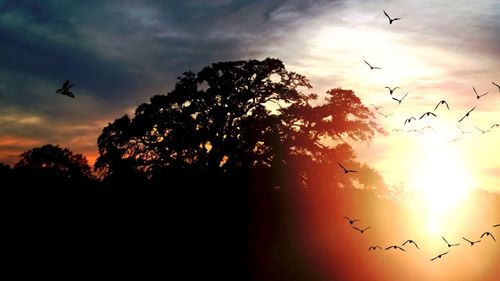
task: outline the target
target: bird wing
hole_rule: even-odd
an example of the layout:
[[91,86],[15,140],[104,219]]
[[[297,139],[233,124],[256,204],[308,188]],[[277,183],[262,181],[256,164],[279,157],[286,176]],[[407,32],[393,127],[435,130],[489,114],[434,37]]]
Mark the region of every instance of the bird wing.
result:
[[473,242],[469,240],[464,237],[462,237],[463,239],[470,243],[471,243]]
[[442,102],[446,105],[448,110],[450,110],[449,106],[447,102],[443,100]]
[[392,97],[392,99],[397,101],[400,102],[402,102],[400,100],[394,97]]
[[345,170],[348,172],[358,172],[355,170]]
[[437,117],[437,115],[431,112],[428,112],[428,115],[434,115],[432,116]]
[[477,97],[478,96],[479,96],[474,86],[473,85],[473,90]]
[[489,91],[481,95],[478,96],[480,97],[484,96],[489,93]]
[[68,79],[64,82],[63,87],[63,88],[67,88],[69,85],[69,80]]
[[351,227],[361,232],[362,231],[358,228],[354,226]]
[[443,237],[445,236],[442,236],[442,239],[449,245],[450,245],[448,241]]
[[396,247],[403,251],[406,251],[404,249],[398,246]]
[[500,125],[498,124],[493,124],[490,128],[490,129],[495,127],[499,127]]
[[474,109],[475,111],[476,106],[475,105],[472,109],[467,112],[467,114],[471,113]]
[[386,248],[384,249],[387,250],[388,250],[394,247],[395,246],[390,246]]
[[425,113],[418,119],[420,120],[421,119],[426,115],[428,114],[426,113]]
[[391,19],[387,13],[386,13],[384,9],[383,11],[386,17],[390,20],[391,20]]
[[343,165],[338,162],[337,162],[339,166],[343,169],[344,169],[345,172],[346,170],[346,169]]
[[400,99],[402,100],[409,94],[407,93]]
[[391,20],[393,20],[394,21],[402,19],[400,18],[395,18]]
[[372,67],[365,59],[364,61],[368,66]]
[[496,242],[496,240],[492,234],[490,234],[490,235],[495,242]]
[[368,227],[362,230],[365,231],[371,228],[371,226]]
[[440,256],[437,256],[431,259],[429,260],[432,261],[433,261],[439,257]]
[[469,116],[467,114],[463,116],[458,122],[460,122],[467,116]]
[[439,102],[434,109],[435,111],[437,109],[442,102]]

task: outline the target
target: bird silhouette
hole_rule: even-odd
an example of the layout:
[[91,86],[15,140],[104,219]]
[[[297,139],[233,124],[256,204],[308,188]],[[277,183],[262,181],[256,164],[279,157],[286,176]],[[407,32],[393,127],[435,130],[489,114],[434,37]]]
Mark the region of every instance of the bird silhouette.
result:
[[372,106],[373,106],[376,111],[377,111],[382,108],[385,108],[383,107],[379,107],[373,104],[369,104]]
[[473,85],[473,90],[476,95],[476,97],[478,100],[483,96],[484,96],[490,92],[487,92],[483,94],[479,95]]
[[395,113],[385,114],[380,112],[376,112],[379,114],[385,117],[386,118],[394,114]]
[[489,232],[485,232],[479,237],[481,238],[486,235],[486,236],[490,236],[496,243],[496,240],[493,235]]
[[401,89],[398,87],[394,87],[392,90],[390,87],[386,86],[385,88],[389,89],[389,92],[391,96],[392,96],[394,92],[396,89]]
[[499,85],[494,82],[491,83],[496,86],[497,87],[498,87],[500,93],[500,85]]
[[425,129],[430,129],[434,132],[436,132],[434,128],[428,125],[426,126],[425,126],[419,130],[422,131]]
[[385,15],[389,20],[389,24],[392,24],[393,22],[394,21],[402,19],[400,18],[390,18],[390,17],[385,11],[384,9],[383,12]]
[[415,117],[411,117],[407,119],[406,119],[404,123],[405,126],[407,123],[409,123],[413,120],[417,121],[416,120],[416,118]]
[[345,172],[346,174],[350,172],[358,172],[354,170],[347,169],[341,164],[338,162],[337,162],[340,167],[344,170],[344,174]]
[[71,97],[71,98],[75,98],[75,97],[71,91],[68,90],[74,86],[74,84],[70,84],[69,80],[67,79],[64,83],[61,88],[56,91],[57,94],[65,95]]
[[403,100],[408,94],[407,92],[401,99],[398,99],[394,97],[392,97],[392,99],[398,101],[399,105],[400,105]]
[[461,127],[457,125],[457,126],[461,132],[462,134],[471,133],[473,132],[469,131],[464,131]]
[[363,232],[371,228],[371,226],[369,226],[363,229],[360,229],[354,226],[353,227],[353,228],[359,231],[360,231],[361,234],[363,234]]
[[377,245],[378,246],[371,246],[367,249],[370,251],[370,250],[374,250],[378,249],[382,250],[382,248],[381,247]]
[[407,240],[401,245],[403,246],[408,243],[410,243],[414,244],[417,249],[419,249],[418,245],[412,240]]
[[446,253],[439,254],[439,255],[435,257],[430,259],[430,261],[434,261],[435,259],[440,258],[444,255],[445,255],[449,252],[444,252]]
[[460,245],[460,243],[454,244],[450,244],[442,235],[442,239],[447,243],[448,247],[456,246]]
[[453,139],[447,142],[447,143],[451,143],[456,142],[461,139],[463,138],[459,137],[454,139]]
[[465,114],[458,122],[461,122],[464,118],[469,116],[469,114],[477,107],[475,106]]
[[388,246],[388,247],[384,249],[387,250],[388,250],[392,248],[393,249],[400,249],[401,251],[405,251],[404,249],[399,246],[395,245],[391,245],[393,246]]
[[470,246],[472,246],[476,243],[478,243],[482,240],[473,241],[469,240],[464,237],[461,237],[472,245]]
[[365,60],[363,61],[369,66],[371,70],[378,69],[382,69],[379,67],[373,66]]
[[437,109],[441,104],[445,104],[449,111],[450,109],[448,104],[445,100],[441,100],[436,106],[434,109],[434,110],[438,110]]
[[413,132],[423,134],[423,132],[419,130],[415,129],[412,129],[407,131],[409,134],[409,132]]
[[423,114],[419,119],[419,120],[423,118],[424,116],[428,116],[433,115],[435,117],[437,117],[437,115],[431,112],[427,112]]
[[483,130],[479,128],[476,126],[474,127],[481,132],[483,134],[484,134],[491,131],[492,130]]
[[496,123],[497,124],[493,124],[490,128],[491,129],[495,127],[500,127],[500,124]]
[[351,219],[348,217],[344,216],[344,218],[348,220],[351,225],[355,222],[359,222],[361,220],[355,219]]

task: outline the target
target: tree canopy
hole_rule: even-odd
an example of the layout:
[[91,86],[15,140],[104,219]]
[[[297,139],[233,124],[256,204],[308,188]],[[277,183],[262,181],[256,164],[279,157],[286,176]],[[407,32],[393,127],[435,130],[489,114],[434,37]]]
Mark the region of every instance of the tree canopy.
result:
[[153,96],[149,102],[138,106],[132,119],[126,115],[109,124],[98,138],[99,156],[94,167],[106,178],[132,170],[140,172],[153,179],[162,175],[177,176],[184,173],[188,177],[202,174],[231,176],[244,174],[265,175],[267,184],[277,186],[299,183],[303,185],[326,184],[341,186],[351,186],[355,177],[345,177],[339,169],[337,162],[359,168],[352,149],[343,139],[366,141],[372,138],[376,132],[384,132],[373,120],[374,116],[370,111],[351,90],[336,88],[327,91],[325,101],[319,100],[319,95],[312,93],[306,94],[302,92],[312,88],[307,78],[297,73],[287,70],[281,60],[268,58],[261,61],[257,60],[221,62],[205,67],[199,73],[187,72],[179,77],[174,89],[167,94]]

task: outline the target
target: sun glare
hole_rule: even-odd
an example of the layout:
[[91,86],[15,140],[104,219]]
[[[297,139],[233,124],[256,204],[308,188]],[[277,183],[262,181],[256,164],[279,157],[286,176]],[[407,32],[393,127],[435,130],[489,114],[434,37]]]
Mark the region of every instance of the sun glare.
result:
[[416,201],[414,205],[420,214],[423,223],[430,234],[438,234],[450,221],[447,217],[454,216],[461,211],[460,207],[460,203],[466,199],[473,185],[473,179],[471,174],[468,170],[460,152],[455,147],[443,145],[431,146],[424,145],[425,149],[421,149],[419,163],[415,163],[411,182],[412,188],[416,195]]

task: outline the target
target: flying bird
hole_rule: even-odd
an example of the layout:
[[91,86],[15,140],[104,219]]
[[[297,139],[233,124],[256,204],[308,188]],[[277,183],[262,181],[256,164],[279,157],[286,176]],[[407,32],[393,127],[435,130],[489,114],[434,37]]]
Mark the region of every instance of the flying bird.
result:
[[407,92],[401,99],[398,99],[394,97],[392,97],[392,99],[398,101],[399,105],[400,105],[403,100],[408,94]]
[[441,104],[445,104],[449,111],[450,109],[448,104],[445,100],[441,100],[436,106],[434,110],[438,110],[437,109]]
[[436,114],[435,114],[431,112],[427,112],[423,114],[419,119],[419,120],[423,118],[424,116],[428,116],[433,115],[435,117],[437,117]]
[[491,131],[492,130],[483,130],[479,128],[476,126],[474,127],[481,132],[483,134],[484,134]]
[[461,139],[463,138],[459,137],[454,139],[453,139],[447,142],[447,143],[451,143],[456,142]]
[[425,126],[419,130],[423,131],[425,129],[430,129],[435,132],[436,132],[434,128],[428,125],[426,126]]
[[395,245],[391,246],[390,246],[385,249],[386,250],[388,250],[392,248],[393,249],[400,249],[402,251],[406,251],[404,249],[399,246]]
[[386,118],[394,114],[395,113],[385,114],[380,112],[376,112],[379,114],[385,117]]
[[413,120],[417,121],[416,120],[416,118],[415,117],[411,117],[407,119],[406,119],[404,123],[406,126],[406,124],[411,122]]
[[373,66],[365,60],[363,61],[369,66],[371,70],[378,69],[382,69],[379,67]]
[[399,132],[403,130],[397,128],[396,129],[392,129],[392,132]]
[[417,249],[419,249],[418,245],[412,240],[407,240],[401,245],[403,246],[408,243],[410,243],[414,244]]
[[454,244],[450,244],[442,235],[442,239],[447,243],[448,247],[456,246],[460,245],[460,243]]
[[499,85],[494,82],[491,83],[496,86],[497,87],[498,87],[500,93],[500,85]]
[[464,118],[469,116],[469,114],[477,107],[475,106],[465,114],[458,122],[461,122]]
[[401,89],[398,87],[394,87],[392,90],[390,87],[386,86],[385,88],[389,89],[389,92],[391,96],[392,96],[394,92],[396,89]]
[[472,247],[475,243],[478,243],[482,240],[472,241],[471,241],[467,239],[464,237],[462,238],[471,244]]
[[440,254],[437,256],[431,259],[430,260],[430,261],[434,261],[435,259],[440,258],[444,255],[445,255],[449,252],[445,252],[445,253]]
[[481,239],[484,235],[489,236],[496,242],[496,240],[493,235],[489,232],[484,232],[480,237]]
[[493,124],[490,128],[491,129],[495,127],[500,127],[500,124],[496,123],[497,124]]
[[75,98],[75,97],[71,91],[68,90],[74,86],[74,84],[70,84],[69,80],[67,79],[64,83],[61,88],[56,91],[57,94],[65,95],[71,97],[71,98]]
[[369,104],[374,107],[374,109],[378,111],[380,109],[385,107],[380,107],[373,104]]
[[344,174],[345,172],[346,174],[350,172],[358,172],[354,170],[347,169],[341,164],[338,162],[337,162],[340,167],[344,170]]
[[370,251],[370,250],[374,250],[378,249],[382,250],[382,248],[381,247],[377,245],[378,246],[371,246],[367,249]]
[[371,226],[369,226],[363,229],[359,229],[359,228],[353,226],[353,228],[359,231],[360,231],[361,234],[363,234],[363,232],[371,228]]
[[361,220],[355,219],[351,219],[348,217],[344,216],[344,218],[348,220],[351,225],[355,222],[359,222]]
[[423,134],[423,132],[419,130],[415,129],[412,129],[407,131],[409,134],[409,132],[413,132],[417,133],[417,132],[421,134]]
[[478,100],[483,96],[484,96],[490,92],[487,92],[483,94],[479,95],[473,85],[473,90],[476,95],[476,96]]
[[389,20],[389,24],[392,24],[393,21],[399,20],[402,18],[390,18],[390,17],[385,11],[384,9],[383,12],[385,15]]
[[463,129],[459,126],[457,124],[457,126],[461,132],[462,134],[471,133],[473,132],[470,131],[463,131]]

